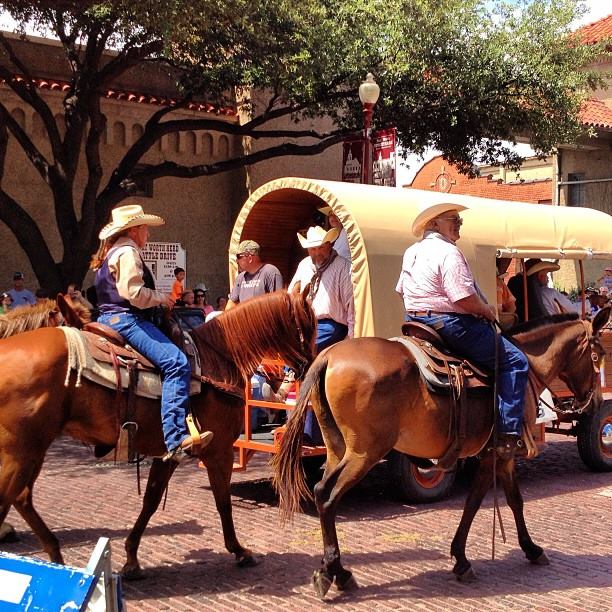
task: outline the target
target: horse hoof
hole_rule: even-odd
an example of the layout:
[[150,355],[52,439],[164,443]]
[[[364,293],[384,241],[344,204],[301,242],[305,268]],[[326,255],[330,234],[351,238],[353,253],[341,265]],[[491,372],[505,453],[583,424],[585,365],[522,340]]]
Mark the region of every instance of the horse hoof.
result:
[[256,566],[257,562],[251,552],[247,550],[240,553],[235,553],[236,561],[237,566],[241,568],[252,567]]
[[313,585],[317,594],[320,599],[324,599],[332,584],[332,579],[325,573],[321,570],[316,570],[313,574]]
[[466,583],[471,583],[477,580],[476,574],[471,566],[462,573],[455,572],[456,577],[459,582]]
[[20,539],[15,530],[13,526],[6,522],[1,524],[0,525],[0,543],[12,543],[19,542]]
[[127,581],[135,581],[144,579],[145,575],[143,571],[139,565],[133,566],[129,566],[125,564],[120,573],[120,574],[123,579]]
[[356,580],[353,575],[349,571],[349,577],[342,581],[338,581],[338,576],[336,579],[336,586],[339,591],[351,591],[358,590],[359,586]]
[[538,557],[530,561],[531,564],[542,566],[546,566],[550,565],[550,562],[548,558],[544,552],[542,552]]

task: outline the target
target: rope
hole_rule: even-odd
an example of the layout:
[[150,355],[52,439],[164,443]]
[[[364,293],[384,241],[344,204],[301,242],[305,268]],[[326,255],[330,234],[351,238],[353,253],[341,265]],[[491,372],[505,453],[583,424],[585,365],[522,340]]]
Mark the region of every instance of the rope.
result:
[[70,373],[73,369],[77,371],[76,387],[81,386],[81,375],[83,370],[87,365],[88,355],[83,338],[79,330],[69,327],[62,326],[58,328],[63,332],[66,338],[68,354],[67,359],[67,371],[64,386],[69,387]]

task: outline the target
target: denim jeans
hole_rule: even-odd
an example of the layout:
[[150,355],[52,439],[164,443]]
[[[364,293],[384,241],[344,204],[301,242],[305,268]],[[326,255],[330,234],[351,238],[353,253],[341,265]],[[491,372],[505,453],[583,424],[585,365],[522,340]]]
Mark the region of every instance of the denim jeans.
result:
[[[329,346],[344,339],[348,331],[348,327],[331,319],[322,319],[317,322],[316,354],[319,353]],[[310,437],[310,441],[315,445],[323,445],[323,440],[320,428],[316,418],[312,410],[308,410],[304,428],[304,433]]]
[[186,419],[189,402],[189,392],[191,373],[190,365],[184,353],[174,344],[152,323],[133,313],[101,314],[97,321],[111,327],[122,335],[126,342],[160,369],[162,381],[161,415],[163,435],[168,451],[175,450],[187,436]]
[[498,426],[501,433],[520,434],[523,418],[525,392],[527,384],[528,362],[524,353],[508,340],[495,332],[491,324],[485,320],[466,314],[451,313],[447,315],[433,314],[431,316],[415,317],[406,314],[406,320],[412,320],[432,326],[439,334],[454,353],[471,360],[477,365],[494,372],[495,368],[495,338],[498,338],[498,378],[497,382],[498,398]]

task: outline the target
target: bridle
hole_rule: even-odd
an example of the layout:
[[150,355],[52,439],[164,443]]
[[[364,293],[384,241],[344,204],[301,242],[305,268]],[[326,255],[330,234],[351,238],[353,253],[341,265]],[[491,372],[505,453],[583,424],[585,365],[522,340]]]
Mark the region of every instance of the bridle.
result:
[[[307,355],[310,351],[310,347],[306,339],[296,311],[295,305],[291,302],[291,311],[298,335],[300,343],[300,350],[303,355]],[[309,363],[309,359],[300,359],[299,364],[299,370],[297,373],[297,380],[302,380]]]
[[[590,334],[588,321],[580,320],[584,328],[585,334],[585,341],[584,346],[578,357],[579,360],[589,348],[591,352],[590,356],[592,367],[592,373],[590,389],[585,398],[579,401],[574,394],[571,400],[561,398],[532,371],[530,372],[538,382],[550,391],[555,401],[555,407],[547,406],[560,414],[582,414],[587,408],[591,402],[596,391],[601,369],[599,351],[604,352],[598,335]],[[547,404],[540,398],[543,403]]]

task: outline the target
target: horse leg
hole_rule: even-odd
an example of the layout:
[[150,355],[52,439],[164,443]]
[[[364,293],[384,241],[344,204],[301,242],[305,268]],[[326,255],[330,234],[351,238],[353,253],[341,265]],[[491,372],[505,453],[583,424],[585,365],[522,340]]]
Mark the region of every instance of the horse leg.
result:
[[167,485],[178,464],[173,461],[163,462],[160,458],[156,458],[152,461],[141,511],[134,525],[125,542],[125,547],[127,559],[121,571],[121,575],[127,580],[137,580],[144,577],[138,559],[138,550],[142,536],[150,519],[158,508]]
[[256,565],[256,561],[251,550],[243,547],[237,539],[233,520],[230,490],[230,484],[234,458],[232,445],[225,450],[218,452],[215,457],[206,461],[206,465],[210,484],[221,521],[226,550],[235,555],[236,562],[239,567],[248,567]]
[[476,579],[472,567],[465,554],[467,540],[472,523],[493,480],[493,452],[487,452],[483,456],[467,497],[460,523],[451,544],[451,557],[455,558],[456,562],[453,568],[453,572],[459,581],[468,583]]
[[507,502],[513,513],[517,530],[519,544],[521,548],[530,562],[537,565],[549,565],[549,561],[543,549],[534,543],[527,529],[524,514],[524,504],[516,476],[514,458],[504,460],[498,460],[498,475],[504,488]]
[[338,503],[346,492],[362,479],[379,459],[351,454],[347,454],[342,460],[330,469],[326,468],[323,478],[314,488],[315,503],[319,514],[322,532],[324,553],[321,562],[321,568],[315,571],[313,575],[313,584],[318,596],[323,599],[334,581],[339,591],[357,588],[357,584],[351,572],[342,566],[335,522]]
[[34,508],[32,502],[32,491],[33,485],[41,470],[44,456],[37,459],[28,457],[20,461],[15,457],[5,453],[2,457],[2,469],[0,473],[0,524],[3,522],[11,506],[14,505],[16,509],[24,519],[40,541],[44,551],[48,554],[51,561],[60,564],[64,563],[61,553],[58,539],[51,531]]

